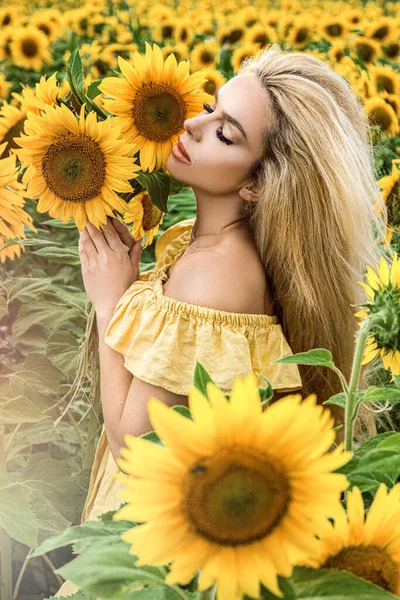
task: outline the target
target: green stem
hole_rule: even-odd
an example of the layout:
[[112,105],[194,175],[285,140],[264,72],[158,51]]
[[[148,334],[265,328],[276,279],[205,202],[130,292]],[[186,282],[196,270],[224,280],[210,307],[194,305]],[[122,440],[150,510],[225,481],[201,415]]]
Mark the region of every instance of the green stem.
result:
[[352,371],[350,380],[348,393],[346,395],[345,424],[345,451],[352,451],[353,444],[354,422],[357,416],[356,395],[361,368],[361,363],[363,359],[364,353],[370,330],[372,317],[366,317],[359,331],[352,368]]
[[[12,562],[11,539],[9,535],[5,529],[0,529],[0,596],[1,600],[12,600]],[[0,475],[7,477],[7,457],[5,449],[5,426],[1,424],[0,427]]]
[[343,390],[345,394],[348,394],[349,389],[345,378],[342,372],[334,365],[335,366],[330,367],[338,376],[342,384]]
[[13,596],[13,600],[17,600],[18,598],[18,594],[20,585],[26,568],[31,555],[35,549],[31,548],[28,552],[26,556],[18,576],[14,589]]

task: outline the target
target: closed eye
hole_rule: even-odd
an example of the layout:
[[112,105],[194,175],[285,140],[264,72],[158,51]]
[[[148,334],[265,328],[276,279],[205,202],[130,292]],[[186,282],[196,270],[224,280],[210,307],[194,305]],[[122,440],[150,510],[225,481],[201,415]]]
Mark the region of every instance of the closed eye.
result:
[[[216,134],[218,138],[219,139],[227,145],[234,144],[234,142],[228,139],[223,135],[222,131],[222,127],[221,125],[221,129],[217,129]],[[214,112],[213,108],[212,110],[209,104],[203,104],[203,106],[207,112],[212,113]]]

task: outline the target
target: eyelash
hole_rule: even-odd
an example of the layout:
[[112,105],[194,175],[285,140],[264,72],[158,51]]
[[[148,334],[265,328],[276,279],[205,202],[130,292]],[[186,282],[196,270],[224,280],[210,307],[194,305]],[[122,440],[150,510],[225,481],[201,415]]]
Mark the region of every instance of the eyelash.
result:
[[[228,145],[233,144],[234,144],[234,142],[230,140],[227,139],[223,134],[221,128],[221,131],[217,130],[216,133],[217,137],[223,142]],[[207,112],[211,113],[215,111],[211,109],[209,104],[203,104],[203,106]]]

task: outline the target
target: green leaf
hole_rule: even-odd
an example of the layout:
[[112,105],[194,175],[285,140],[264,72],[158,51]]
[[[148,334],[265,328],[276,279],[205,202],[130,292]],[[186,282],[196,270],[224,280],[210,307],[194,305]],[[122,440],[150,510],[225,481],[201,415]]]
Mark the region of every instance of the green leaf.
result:
[[391,404],[395,404],[400,402],[400,390],[392,388],[371,386],[365,392],[362,399],[362,402],[367,402],[384,401],[389,400]]
[[79,248],[72,246],[70,247],[46,247],[40,248],[31,252],[31,253],[48,259],[60,261],[64,264],[75,265],[80,265],[81,261],[79,253]]
[[383,589],[356,576],[347,572],[330,569],[324,569],[316,570],[304,567],[295,567],[292,580],[296,593],[296,599],[308,600],[315,599],[328,598],[331,600],[343,600],[347,599],[356,600],[387,600],[397,598]]
[[0,530],[3,529],[8,533],[10,537],[29,547],[35,547],[37,543],[39,530],[39,524],[34,513],[32,511],[29,503],[25,496],[23,488],[19,483],[12,482],[0,474]]
[[45,225],[49,225],[56,228],[65,229],[76,229],[77,227],[75,222],[71,219],[66,223],[64,223],[58,219],[51,219],[44,221],[40,224]]
[[[147,566],[135,567],[139,556],[130,554],[131,544],[122,541],[118,541],[108,546],[92,550],[78,557],[71,562],[55,571],[84,590],[102,599],[112,599],[119,600],[132,590],[132,586],[149,585],[167,585],[164,581],[164,571],[162,567]],[[174,586],[168,586],[171,590]]]
[[196,358],[196,363],[194,373],[194,386],[207,398],[207,383],[214,383],[214,382],[207,371],[200,362]]
[[98,79],[96,80],[91,82],[87,88],[86,95],[90,100],[92,100],[101,93],[98,87],[101,83],[102,79]]
[[399,435],[394,431],[388,431],[390,432],[385,432],[377,435],[371,438],[359,446],[355,451],[355,456],[360,458],[378,446],[382,441],[387,439],[395,435]]
[[169,174],[158,171],[154,171],[150,173],[139,172],[136,179],[140,183],[142,187],[146,189],[150,197],[152,203],[156,205],[158,209],[164,213],[168,213],[168,199],[171,188],[171,180]]
[[326,349],[313,349],[307,352],[303,352],[288,356],[282,358],[271,362],[271,364],[281,363],[288,364],[299,364],[321,366],[334,367],[334,365],[331,353]]
[[122,533],[136,525],[134,522],[124,520],[116,521],[111,520],[105,523],[103,520],[87,520],[83,524],[69,527],[62,533],[47,539],[37,548],[31,556],[36,557],[58,548],[73,544],[74,549],[74,553],[81,553],[90,552],[94,549],[112,544],[121,540]]
[[84,81],[84,75],[82,61],[79,52],[79,48],[77,48],[71,55],[68,61],[67,66],[67,80],[70,86],[71,90],[75,97],[78,103],[82,104],[85,102]]

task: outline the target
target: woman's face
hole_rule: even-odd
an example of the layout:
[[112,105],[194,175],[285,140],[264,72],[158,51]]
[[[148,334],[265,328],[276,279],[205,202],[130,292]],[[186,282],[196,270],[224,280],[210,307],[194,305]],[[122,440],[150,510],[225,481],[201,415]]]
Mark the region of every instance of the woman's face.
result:
[[[202,190],[213,195],[228,195],[238,191],[245,182],[245,178],[251,163],[261,155],[261,133],[268,121],[269,96],[253,72],[235,76],[222,86],[219,90],[217,99],[200,113],[184,122],[185,132],[180,136],[192,163],[182,162],[171,154],[166,163],[167,170],[173,177],[189,185],[195,190]],[[238,121],[238,127],[223,117],[224,113]]]

